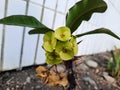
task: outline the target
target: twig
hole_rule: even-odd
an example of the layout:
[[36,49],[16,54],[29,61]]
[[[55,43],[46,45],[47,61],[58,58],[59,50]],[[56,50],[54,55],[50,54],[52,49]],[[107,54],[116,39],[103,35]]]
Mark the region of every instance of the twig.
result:
[[11,80],[15,78],[13,77],[9,79],[6,83],[8,85],[9,85]]

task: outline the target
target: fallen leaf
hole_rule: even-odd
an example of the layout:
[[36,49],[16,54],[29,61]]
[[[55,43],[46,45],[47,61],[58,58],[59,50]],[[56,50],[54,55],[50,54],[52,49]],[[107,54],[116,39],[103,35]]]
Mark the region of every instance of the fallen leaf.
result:
[[50,86],[61,86],[66,87],[68,84],[68,80],[65,72],[56,73],[53,69],[52,69],[48,71],[48,69],[42,66],[39,66],[36,70],[37,75],[36,73],[37,77],[38,77],[46,84]]
[[67,77],[65,77],[59,81],[58,84],[65,87],[68,85],[68,81]]
[[42,66],[39,66],[36,70],[37,76],[41,78],[43,78],[47,77],[47,73],[48,73],[46,68]]
[[56,72],[50,71],[50,73],[48,79],[48,85],[51,86],[56,86],[58,84],[56,82],[60,80],[60,76],[59,78],[58,74],[54,73]]

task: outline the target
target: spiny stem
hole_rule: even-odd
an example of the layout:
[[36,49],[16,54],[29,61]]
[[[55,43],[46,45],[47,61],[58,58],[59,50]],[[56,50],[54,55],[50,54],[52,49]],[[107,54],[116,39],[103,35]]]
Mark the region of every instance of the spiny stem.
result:
[[70,61],[66,61],[65,64],[67,72],[67,76],[69,84],[69,86],[67,90],[69,90],[74,89],[76,85],[76,81],[75,80],[73,68],[72,64],[73,60],[68,60]]

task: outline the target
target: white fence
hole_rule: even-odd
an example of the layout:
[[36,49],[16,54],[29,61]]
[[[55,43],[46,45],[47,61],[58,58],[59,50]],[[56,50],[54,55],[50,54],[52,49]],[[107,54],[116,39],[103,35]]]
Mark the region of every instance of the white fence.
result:
[[[28,35],[28,33],[27,33],[30,29],[31,28],[26,28],[14,26],[10,26],[0,25],[0,71],[2,71],[14,69],[19,69],[25,66],[28,66],[36,64],[41,64],[45,62],[45,59],[44,52],[41,47],[42,43],[42,39],[43,35]],[[0,18],[11,15],[18,14],[33,15],[43,23],[51,28],[55,29],[57,27],[64,25],[65,19],[65,15],[68,10],[77,0],[0,0]],[[74,32],[76,33],[74,34],[84,32],[101,27],[109,28],[110,29],[115,33],[119,35],[120,31],[120,24],[119,26],[120,20],[120,11],[119,4],[120,6],[119,0],[104,0],[108,3],[108,8],[106,12],[102,14],[94,14],[89,22],[83,22],[78,31]],[[107,35],[95,35],[91,36],[92,35],[84,37],[83,37],[77,40],[83,40],[83,41],[79,46],[79,51],[78,55],[91,54],[109,50],[113,49],[114,45],[118,46],[120,49],[120,41],[117,40]]]

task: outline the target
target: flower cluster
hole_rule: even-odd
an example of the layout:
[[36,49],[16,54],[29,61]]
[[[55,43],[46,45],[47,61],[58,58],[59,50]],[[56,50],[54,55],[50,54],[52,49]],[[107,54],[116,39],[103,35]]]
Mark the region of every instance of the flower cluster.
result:
[[78,47],[77,43],[76,38],[75,36],[71,35],[71,30],[67,27],[64,26],[62,27],[57,28],[54,32],[52,31],[47,32],[44,36],[43,39],[43,46],[42,46],[43,48],[46,52],[46,63],[48,64],[55,65],[53,64],[58,64],[64,61],[65,60],[69,60],[73,58],[77,53],[78,51]]

